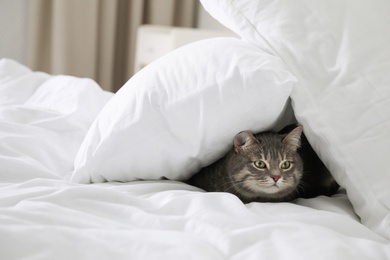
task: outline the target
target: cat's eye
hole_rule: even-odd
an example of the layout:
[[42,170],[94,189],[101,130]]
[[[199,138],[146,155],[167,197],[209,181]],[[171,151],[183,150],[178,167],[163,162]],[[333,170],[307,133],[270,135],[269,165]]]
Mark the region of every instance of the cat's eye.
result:
[[284,161],[280,166],[280,168],[284,170],[288,170],[291,166],[291,162],[289,161]]
[[254,164],[257,168],[261,169],[265,169],[267,167],[265,162],[260,160],[259,161],[255,161]]

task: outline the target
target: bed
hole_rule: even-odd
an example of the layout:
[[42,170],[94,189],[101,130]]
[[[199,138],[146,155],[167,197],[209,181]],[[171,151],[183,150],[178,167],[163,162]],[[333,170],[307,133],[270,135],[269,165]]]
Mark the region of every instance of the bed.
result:
[[[390,174],[389,170],[390,124],[390,62],[389,3],[383,0],[363,1],[332,0],[328,1],[299,0],[295,1],[269,0],[217,0],[201,2],[213,17],[236,33],[240,38],[212,38],[191,43],[169,53],[141,69],[115,94],[104,91],[93,80],[64,75],[51,75],[34,71],[12,60],[1,59],[0,67],[0,259],[300,259],[390,259]],[[295,120],[302,124],[306,135],[313,147],[342,187],[334,196],[295,200],[289,203],[243,203],[234,195],[227,193],[208,193],[182,182],[202,167],[212,163],[229,149],[233,136],[244,128],[253,131],[276,130]]]

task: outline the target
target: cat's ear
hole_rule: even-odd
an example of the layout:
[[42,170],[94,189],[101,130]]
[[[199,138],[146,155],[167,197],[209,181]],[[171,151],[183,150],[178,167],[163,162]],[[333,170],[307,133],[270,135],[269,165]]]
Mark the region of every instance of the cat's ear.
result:
[[295,151],[300,147],[301,141],[301,136],[303,129],[304,128],[300,125],[299,125],[292,130],[284,137],[283,136],[282,142],[287,146],[289,150]]
[[234,145],[234,150],[237,154],[238,153],[246,148],[247,146],[259,141],[248,131],[242,131],[236,135],[233,141]]

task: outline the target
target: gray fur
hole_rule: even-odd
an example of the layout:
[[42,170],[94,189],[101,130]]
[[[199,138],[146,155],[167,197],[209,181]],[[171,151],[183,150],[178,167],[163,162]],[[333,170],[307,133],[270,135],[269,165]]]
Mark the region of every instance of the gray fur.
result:
[[303,128],[299,125],[285,127],[280,133],[266,132],[253,135],[248,130],[237,134],[233,141],[233,147],[225,156],[216,162],[204,168],[187,182],[210,192],[229,192],[236,195],[245,203],[254,201],[263,202],[279,202],[290,201],[299,197],[309,198],[321,195],[329,196],[335,193],[339,187],[324,165],[317,156],[302,133]]

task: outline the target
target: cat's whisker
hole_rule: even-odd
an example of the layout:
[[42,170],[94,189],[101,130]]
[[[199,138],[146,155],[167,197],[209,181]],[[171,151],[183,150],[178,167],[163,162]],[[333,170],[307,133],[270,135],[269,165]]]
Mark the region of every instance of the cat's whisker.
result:
[[246,182],[244,181],[236,181],[238,182],[234,182],[234,184],[231,182],[225,184],[225,185],[227,184],[229,185],[227,189],[225,190],[228,192],[234,191],[236,189],[239,191],[241,191],[245,189],[244,185],[242,185]]

